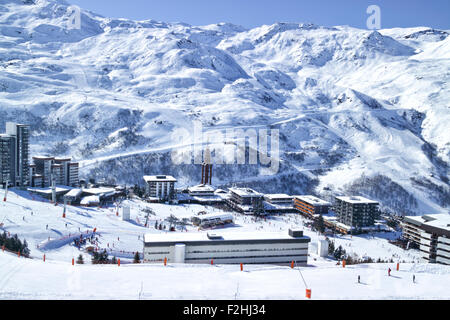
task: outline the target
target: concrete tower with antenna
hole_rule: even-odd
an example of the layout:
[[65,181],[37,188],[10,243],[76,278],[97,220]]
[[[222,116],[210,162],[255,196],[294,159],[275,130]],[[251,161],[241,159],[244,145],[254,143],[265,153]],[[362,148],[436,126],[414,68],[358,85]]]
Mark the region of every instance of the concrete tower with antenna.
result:
[[204,154],[204,161],[202,165],[202,179],[201,184],[204,185],[212,185],[213,166],[211,162],[211,155],[209,147],[206,147]]

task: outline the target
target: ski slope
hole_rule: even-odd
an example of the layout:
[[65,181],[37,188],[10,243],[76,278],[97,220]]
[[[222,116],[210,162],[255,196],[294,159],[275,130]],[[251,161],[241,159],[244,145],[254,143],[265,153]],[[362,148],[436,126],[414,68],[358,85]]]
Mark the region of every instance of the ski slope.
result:
[[[45,299],[118,300],[136,300],[140,299],[157,300],[212,300],[233,299],[252,300],[266,299],[297,300],[305,299],[305,288],[300,271],[312,293],[312,299],[357,299],[361,300],[386,299],[450,299],[450,267],[431,265],[402,264],[399,272],[393,271],[390,278],[386,272],[389,267],[394,270],[394,265],[376,264],[341,267],[328,263],[315,263],[293,270],[289,267],[273,266],[244,266],[244,272],[240,271],[239,266],[181,265],[120,265],[99,266],[85,265],[72,265],[63,262],[51,261],[45,262],[20,258],[0,252],[0,299]],[[357,283],[358,274],[361,278],[361,284]],[[411,282],[414,274],[417,283]]]
[[[172,206],[161,204],[149,204],[136,200],[125,200],[131,208],[131,221],[123,221],[115,215],[115,207],[101,208],[81,208],[68,206],[66,219],[62,218],[63,208],[49,203],[26,192],[11,188],[6,202],[0,202],[0,220],[5,224],[0,230],[19,235],[20,239],[26,239],[29,244],[32,259],[19,258],[12,253],[0,252],[0,299],[200,299],[305,299],[305,286],[300,275],[301,271],[307,284],[313,291],[313,299],[450,299],[450,270],[449,266],[421,264],[417,250],[405,251],[388,243],[388,239],[398,237],[396,233],[377,233],[373,235],[353,236],[340,236],[332,239],[349,253],[385,259],[394,259],[392,264],[371,264],[348,266],[344,269],[333,260],[320,258],[315,253],[319,236],[305,226],[306,220],[301,216],[294,214],[275,216],[256,222],[251,217],[233,213],[236,225],[215,232],[286,231],[291,227],[300,228],[311,238],[308,265],[295,270],[283,266],[263,265],[245,266],[242,273],[238,266],[174,265],[132,265],[133,252],[143,250],[142,236],[146,233],[165,233],[154,228],[154,223],[173,215],[180,219],[189,217],[201,211],[209,213],[218,212],[216,208],[198,205],[186,205]],[[77,237],[79,233],[92,232],[95,227],[99,238],[99,248],[112,250],[109,254],[121,259],[121,266],[113,265],[100,266],[91,264],[89,254],[73,246],[70,236]],[[146,216],[143,208],[151,208],[155,214],[150,216],[148,227],[143,226]],[[391,277],[387,277],[387,268],[395,269],[396,261],[402,262],[400,272],[393,272]],[[71,266],[72,259],[82,254],[86,264]],[[176,230],[178,232],[203,232],[192,226],[187,226],[187,231]],[[417,276],[417,284],[412,283],[412,274]],[[362,280],[361,284],[356,283],[359,274]],[[42,261],[45,253],[46,261]]]

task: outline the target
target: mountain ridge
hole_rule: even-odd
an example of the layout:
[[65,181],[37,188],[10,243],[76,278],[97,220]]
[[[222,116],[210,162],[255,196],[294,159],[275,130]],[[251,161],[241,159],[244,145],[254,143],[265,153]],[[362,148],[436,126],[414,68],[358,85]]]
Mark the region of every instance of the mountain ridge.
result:
[[[182,172],[163,162],[171,160],[165,152],[151,157],[152,150],[169,150],[174,146],[169,134],[179,126],[192,130],[192,121],[200,120],[207,132],[240,127],[274,128],[280,130],[282,168],[279,177],[270,177],[262,187],[265,192],[283,191],[315,193],[327,198],[326,188],[331,186],[335,193],[348,193],[352,183],[361,183],[361,177],[385,177],[414,198],[418,206],[405,207],[404,212],[421,214],[446,211],[450,205],[449,176],[450,147],[449,120],[450,41],[447,31],[424,27],[387,29],[375,31],[358,29],[346,26],[323,27],[307,23],[281,23],[249,29],[226,23],[204,26],[192,26],[187,24],[105,18],[85,10],[81,10],[81,30],[67,29],[69,3],[58,0],[41,0],[26,4],[19,0],[0,0],[0,110],[6,115],[0,125],[1,131],[8,120],[30,123],[33,129],[32,154],[48,153],[71,156],[81,161],[83,174],[92,174],[99,178],[115,176],[119,183],[138,183],[140,175],[173,170],[178,173],[183,184],[197,180],[199,174],[193,165]],[[223,186],[238,183],[256,186],[261,167],[243,169],[237,166],[218,167],[216,184]],[[125,167],[121,164],[134,154],[140,154],[136,166]],[[386,205],[386,210],[401,212],[401,206]],[[376,198],[382,203],[392,203],[390,199]],[[365,191],[367,196],[377,197],[375,192]],[[153,163],[155,157],[160,159],[158,166]]]

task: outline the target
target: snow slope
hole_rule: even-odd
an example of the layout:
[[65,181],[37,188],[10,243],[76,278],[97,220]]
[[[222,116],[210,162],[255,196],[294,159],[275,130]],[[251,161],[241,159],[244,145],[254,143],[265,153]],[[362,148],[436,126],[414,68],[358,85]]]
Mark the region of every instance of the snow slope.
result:
[[[450,268],[445,266],[401,265],[401,270],[388,277],[387,269],[395,266],[379,264],[342,267],[329,264],[314,264],[293,270],[289,267],[271,266],[245,266],[244,272],[240,271],[238,266],[182,265],[130,265],[112,266],[72,265],[65,263],[50,261],[46,262],[22,259],[0,252],[0,267],[3,275],[0,281],[0,299],[37,299],[41,300],[52,299],[67,300],[71,299],[86,300],[98,299],[117,300],[136,300],[140,299],[153,300],[232,300],[236,299],[249,300],[298,300],[305,299],[305,286],[301,278],[300,271],[312,293],[312,299],[340,300],[345,299],[371,300],[394,299],[439,299],[446,300],[450,299],[448,288],[450,284]],[[417,283],[411,282],[414,273]],[[357,283],[358,274],[361,278],[361,284]]]
[[[251,30],[225,23],[206,26],[192,26],[185,24],[107,18],[82,10],[80,30],[68,28],[68,3],[61,0],[0,0],[0,131],[8,120],[30,123],[33,129],[32,152],[72,156],[81,161],[84,174],[130,184],[141,183],[143,174],[176,173],[183,187],[193,180],[199,181],[199,170],[194,166],[177,167],[170,162],[169,151],[186,147],[173,141],[170,134],[177,128],[192,130],[192,120],[202,121],[206,132],[222,132],[230,128],[280,129],[282,169],[277,176],[264,178],[264,184],[259,180],[262,167],[216,166],[215,184],[222,186],[237,183],[257,186],[264,192],[315,193],[321,195],[327,186],[337,194],[346,194],[362,176],[369,178],[368,186],[361,194],[379,200],[385,209],[402,214],[420,214],[447,211],[450,204],[449,178],[450,144],[449,80],[450,52],[448,32],[424,27],[371,31],[342,26],[329,28],[308,24],[280,23],[258,27]],[[369,183],[380,176],[390,179],[391,192],[383,194]]]
[[[304,229],[306,235],[312,238],[308,266],[293,270],[286,266],[246,265],[241,273],[239,266],[179,265],[139,265],[129,264],[135,251],[142,251],[142,235],[149,232],[166,233],[153,228],[155,221],[162,221],[172,214],[180,219],[190,217],[200,211],[214,212],[218,209],[198,205],[172,206],[157,204],[147,204],[134,200],[126,202],[131,206],[131,222],[125,222],[115,215],[115,208],[86,208],[68,207],[66,220],[62,218],[62,208],[20,191],[12,190],[9,194],[7,201],[0,204],[0,218],[4,225],[2,230],[26,239],[29,244],[32,259],[25,259],[6,252],[0,252],[0,299],[39,299],[83,300],[110,299],[130,300],[145,299],[154,300],[180,299],[197,300],[238,299],[247,300],[270,299],[305,299],[305,288],[300,271],[312,293],[313,299],[449,299],[450,267],[441,265],[420,264],[418,250],[405,251],[388,243],[387,239],[399,236],[392,233],[374,234],[374,238],[367,236],[342,236],[334,239],[337,245],[342,245],[347,252],[369,257],[403,261],[399,272],[394,271],[389,278],[387,274],[387,268],[395,269],[395,264],[372,264],[348,266],[344,269],[331,260],[319,258],[313,251],[317,246],[318,236],[304,225],[306,221],[301,216],[292,214],[275,217],[255,223],[251,217],[235,214],[235,227],[217,230],[217,232],[278,231],[294,227]],[[83,233],[97,227],[100,248],[111,248],[110,255],[122,259],[122,266],[112,265],[102,266],[90,264],[90,256],[72,246],[68,236],[78,235],[79,227]],[[151,208],[155,214],[150,216],[150,228],[144,228],[145,215],[144,208]],[[79,254],[83,254],[86,265],[71,265],[72,258],[77,258]],[[187,226],[187,232],[200,232],[192,226]],[[412,275],[416,276],[417,284],[412,283]],[[361,284],[357,283],[357,276],[361,276]],[[45,253],[46,261],[42,259]]]
[[[134,199],[123,202],[131,207],[131,221],[121,221],[121,216],[117,217],[115,207],[99,208],[83,208],[68,206],[66,219],[62,218],[63,207],[53,205],[26,192],[12,189],[8,195],[7,202],[0,202],[0,222],[4,224],[0,230],[15,234],[28,241],[32,259],[19,258],[15,255],[0,250],[0,299],[133,299],[248,299],[305,299],[305,287],[299,272],[301,272],[307,284],[313,291],[313,299],[449,299],[450,267],[442,265],[432,265],[420,263],[418,250],[405,251],[389,243],[388,240],[398,238],[398,233],[376,233],[372,235],[332,237],[337,246],[341,245],[348,253],[394,261],[390,264],[372,264],[342,267],[336,265],[336,261],[320,258],[315,254],[318,236],[305,225],[307,221],[299,215],[293,214],[275,216],[256,222],[250,217],[233,213],[236,225],[215,231],[221,233],[231,232],[286,231],[291,227],[303,229],[305,234],[311,238],[308,265],[295,270],[282,266],[261,265],[245,266],[245,272],[241,272],[238,266],[172,265],[130,265],[134,251],[142,252],[143,246],[142,240],[145,233],[166,233],[153,228],[156,221],[160,223],[172,215],[180,219],[189,218],[201,211],[211,213],[221,211],[209,206],[149,204]],[[113,265],[106,266],[92,265],[88,254],[72,245],[73,238],[86,233],[91,234],[96,227],[99,240],[99,248],[108,250],[109,255],[121,259],[121,266]],[[387,268],[395,269],[396,261],[402,262],[400,272],[393,272],[392,277],[387,277]],[[84,256],[85,265],[71,265],[72,258],[77,258],[80,254]],[[154,213],[149,216],[149,227],[145,227],[146,209],[152,209]],[[187,226],[184,232],[196,233],[201,232],[192,226]],[[417,284],[412,283],[412,274],[416,274]],[[362,283],[357,285],[357,275],[361,275]],[[43,263],[43,254],[47,257]]]

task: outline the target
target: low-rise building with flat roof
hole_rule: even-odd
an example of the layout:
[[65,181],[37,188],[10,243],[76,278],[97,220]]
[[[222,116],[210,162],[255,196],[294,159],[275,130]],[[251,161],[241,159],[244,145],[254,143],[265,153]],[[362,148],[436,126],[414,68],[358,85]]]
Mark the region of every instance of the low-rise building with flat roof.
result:
[[260,208],[264,209],[264,205],[263,201],[264,199],[264,195],[252,189],[248,188],[229,188],[230,194],[229,198],[226,201],[229,206],[235,210],[242,213],[247,214],[253,214],[256,207],[260,207]]
[[247,232],[197,233],[146,234],[144,238],[144,263],[162,263],[166,258],[168,263],[209,264],[212,260],[218,264],[289,264],[293,261],[301,265],[306,265],[308,256],[308,246],[311,239],[303,235],[303,231],[289,230],[289,232]]
[[332,205],[330,202],[326,201],[314,196],[310,195],[300,195],[294,197],[294,206],[297,211],[306,216],[310,218],[314,218],[319,215],[323,215],[328,214],[329,210]]
[[187,189],[190,196],[214,196],[215,194],[215,189],[210,185],[201,184],[196,186],[190,187]]
[[264,200],[267,202],[274,204],[292,204],[293,198],[295,197],[285,194],[265,194],[264,196]]

